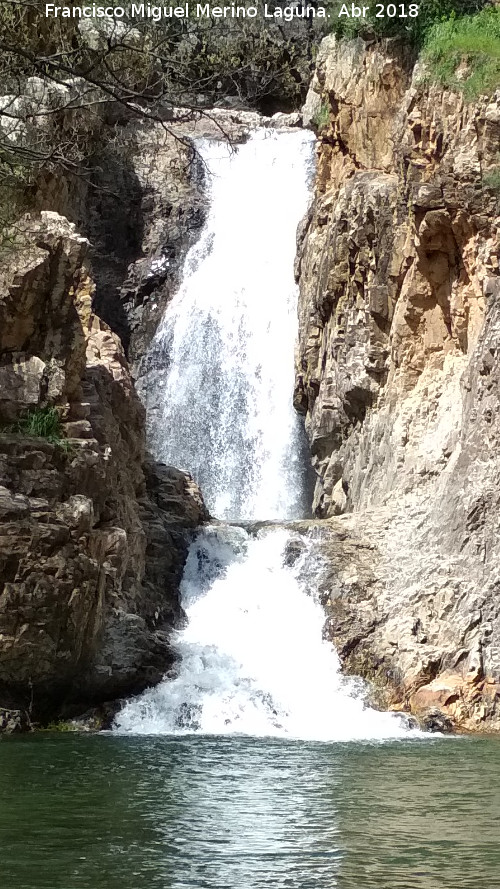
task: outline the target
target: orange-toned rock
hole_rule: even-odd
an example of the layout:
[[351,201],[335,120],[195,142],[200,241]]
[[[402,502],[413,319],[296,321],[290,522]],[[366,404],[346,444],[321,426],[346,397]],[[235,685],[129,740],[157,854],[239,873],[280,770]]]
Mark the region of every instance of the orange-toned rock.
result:
[[435,707],[449,710],[461,699],[464,686],[464,682],[463,678],[457,674],[442,674],[430,683],[421,687],[410,696],[410,706],[413,713],[419,713]]
[[300,287],[295,405],[304,416],[316,478],[313,510],[349,540],[349,546],[326,546],[333,567],[325,593],[329,637],[336,643],[346,669],[375,680],[378,698],[386,705],[400,704],[446,710],[455,723],[467,728],[500,728],[500,704],[496,689],[500,681],[500,538],[497,531],[500,508],[500,204],[488,173],[497,169],[500,138],[500,92],[469,102],[432,81],[397,40],[340,41],[331,35],[323,42],[304,114],[306,121],[320,118],[326,122],[319,135],[315,200],[301,229],[296,269]]

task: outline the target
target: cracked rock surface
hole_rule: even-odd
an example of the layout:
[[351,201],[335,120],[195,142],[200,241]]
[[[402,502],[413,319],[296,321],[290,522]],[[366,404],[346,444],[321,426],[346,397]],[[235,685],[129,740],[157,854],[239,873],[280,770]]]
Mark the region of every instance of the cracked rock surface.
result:
[[328,123],[319,135],[316,188],[313,204],[300,230],[297,269],[300,292],[295,404],[304,415],[316,477],[314,513],[361,537],[369,548],[375,580],[339,586],[332,574],[328,625],[348,668],[383,684],[388,702],[422,713],[437,708],[463,728],[500,727],[500,632],[499,543],[496,529],[499,505],[500,365],[499,201],[485,174],[497,168],[500,139],[500,93],[466,105],[462,97],[429,83],[422,68],[396,40],[368,43],[325,38],[303,116],[310,122],[320,106],[328,109]]
[[[120,340],[92,311],[94,284],[88,260],[89,244],[68,220],[50,211],[20,221],[16,249],[3,265],[0,292],[0,730],[14,730],[29,718],[42,721],[141,690],[159,679],[173,660],[167,634],[181,613],[177,590],[192,529],[207,517],[200,492],[188,474],[150,461],[144,448],[144,410],[136,394]],[[62,439],[29,436],[16,430],[15,421],[25,413],[42,407],[53,407],[61,417]]]

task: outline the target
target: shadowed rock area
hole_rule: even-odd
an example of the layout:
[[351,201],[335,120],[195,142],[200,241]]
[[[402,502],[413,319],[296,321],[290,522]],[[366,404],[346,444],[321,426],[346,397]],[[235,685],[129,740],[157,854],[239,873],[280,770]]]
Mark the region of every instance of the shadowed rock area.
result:
[[[94,285],[88,261],[89,244],[66,219],[48,211],[24,218],[18,226],[15,247],[3,262],[0,302],[0,634],[0,704],[6,728],[19,726],[27,719],[42,721],[136,691],[159,679],[172,660],[167,632],[181,615],[178,587],[191,530],[207,517],[199,490],[187,474],[148,460],[144,445],[144,411],[133,387],[120,340],[91,310]],[[19,418],[51,407],[60,417],[57,434],[28,436]]]

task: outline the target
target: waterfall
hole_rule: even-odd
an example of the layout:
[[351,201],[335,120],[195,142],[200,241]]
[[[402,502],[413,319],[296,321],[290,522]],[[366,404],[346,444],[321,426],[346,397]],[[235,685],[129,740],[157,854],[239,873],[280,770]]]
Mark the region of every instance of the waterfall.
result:
[[221,735],[235,732],[256,736],[281,736],[312,740],[344,740],[396,737],[408,734],[404,721],[366,707],[363,701],[364,686],[358,681],[342,677],[338,655],[332,645],[321,638],[325,614],[315,595],[322,566],[314,553],[313,542],[283,528],[265,529],[254,537],[242,528],[212,526],[200,532],[190,549],[180,591],[188,622],[174,641],[181,663],[174,675],[127,704],[118,716],[118,731],[144,734],[196,732]]
[[296,228],[307,207],[313,155],[312,133],[261,129],[236,150],[218,141],[199,140],[198,146],[208,178],[210,209],[200,239],[187,255],[181,288],[166,311],[152,348],[145,388],[150,446],[159,460],[190,471],[201,487],[211,514],[233,521],[257,518],[280,519],[303,517],[305,509],[303,476],[306,463],[301,454],[301,424],[292,406],[294,344],[296,336],[297,289],[293,274]]
[[[234,151],[218,142],[202,141],[198,147],[208,171],[210,209],[200,240],[187,256],[181,288],[167,310],[152,350],[148,380],[149,439],[158,458],[190,471],[200,483],[211,513],[226,521],[283,520],[304,516],[304,483],[301,453],[301,428],[292,406],[297,291],[293,276],[296,228],[306,209],[312,170],[313,143],[310,133],[260,130]],[[316,593],[322,568],[314,548],[314,540],[289,528],[266,527],[257,532],[239,525],[212,525],[200,531],[190,547],[180,592],[187,621],[172,639],[178,658],[174,671],[157,686],[128,703],[117,717],[115,730],[124,733],[239,733],[327,740],[398,737],[409,732],[402,719],[366,707],[362,682],[343,678],[335,648],[323,638],[324,613]]]

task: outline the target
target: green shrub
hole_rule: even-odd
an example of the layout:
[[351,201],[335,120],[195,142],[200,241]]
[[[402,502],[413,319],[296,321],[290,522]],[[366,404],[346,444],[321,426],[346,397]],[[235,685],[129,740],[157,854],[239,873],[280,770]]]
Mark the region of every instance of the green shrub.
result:
[[483,10],[477,14],[436,24],[430,31],[424,45],[423,56],[433,78],[446,87],[463,92],[467,100],[472,100],[483,94],[489,95],[500,86],[500,9],[491,7]]
[[484,186],[493,191],[500,193],[500,167],[486,172],[483,177],[483,182]]
[[31,410],[11,427],[11,431],[26,435],[37,437],[44,438],[52,442],[60,443],[62,439],[62,433],[60,416],[56,408],[49,406]]
[[330,120],[330,109],[328,104],[326,101],[322,101],[316,112],[312,115],[311,122],[318,134],[319,134],[329,126]]
[[60,733],[77,732],[78,728],[73,722],[69,721],[65,721],[61,720],[56,722],[51,722],[42,728],[40,728],[37,730],[41,732]]
[[463,16],[472,16],[488,4],[488,0],[419,0],[415,0],[418,6],[418,16],[414,17],[376,17],[377,9],[375,3],[370,4],[370,11],[367,17],[363,19],[357,19],[345,17],[338,18],[338,13],[342,5],[342,0],[330,0],[329,9],[333,32],[339,36],[352,37],[357,35],[371,37],[388,37],[401,36],[405,42],[417,48],[422,47],[429,32],[437,23],[446,22],[457,19]]

